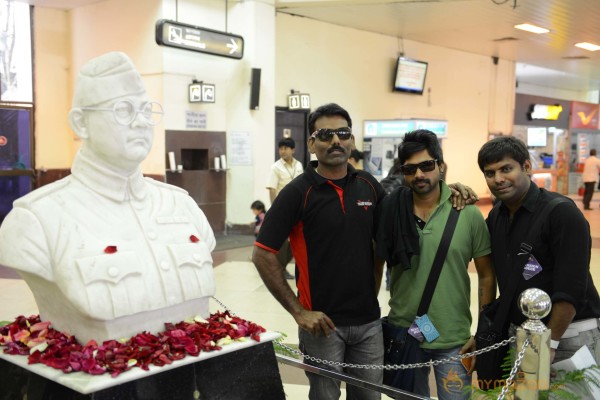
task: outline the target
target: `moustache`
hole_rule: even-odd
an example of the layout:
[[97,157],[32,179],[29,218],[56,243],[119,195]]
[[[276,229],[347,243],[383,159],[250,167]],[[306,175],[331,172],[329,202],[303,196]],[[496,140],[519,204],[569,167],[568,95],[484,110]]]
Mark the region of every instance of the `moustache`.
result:
[[426,183],[430,184],[430,183],[429,179],[417,179],[413,181],[413,184]]
[[332,147],[328,149],[328,153],[331,153],[335,151],[340,151],[345,153],[345,149],[343,147],[339,146],[332,146]]

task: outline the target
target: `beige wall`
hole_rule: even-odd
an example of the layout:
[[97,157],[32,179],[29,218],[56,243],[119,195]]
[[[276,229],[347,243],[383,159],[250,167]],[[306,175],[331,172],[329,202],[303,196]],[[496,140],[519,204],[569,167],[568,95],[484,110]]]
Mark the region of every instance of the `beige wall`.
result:
[[[40,7],[35,8],[34,16],[36,105],[36,165],[40,168],[69,168],[80,143],[68,125],[68,114],[71,105],[72,89],[77,71],[89,59],[109,51],[124,51],[132,58],[143,78],[150,96],[158,99],[162,99],[162,81],[160,75],[162,68],[161,50],[154,42],[154,21],[161,15],[160,0],[110,0],[67,11]],[[161,173],[164,169],[164,135],[159,135],[162,127],[158,127],[153,150],[143,166],[145,173]]]
[[[110,51],[122,51],[129,55],[136,66],[142,77],[150,98],[162,101],[163,94],[162,69],[162,49],[154,42],[154,29],[156,20],[162,16],[162,0],[108,0],[77,8],[70,11],[71,34],[71,62],[73,73],[71,77],[73,84],[80,67],[90,59]],[[164,148],[164,127],[160,125],[155,128],[154,144],[150,154],[142,165],[143,172],[151,174],[164,174],[165,163]]]
[[[274,50],[275,26],[273,1],[247,1],[232,4],[227,15],[223,0],[181,0],[177,2],[157,0],[108,0],[67,11],[36,7],[35,23],[36,97],[36,165],[48,168],[69,168],[80,143],[67,125],[75,74],[87,60],[109,51],[122,51],[128,54],[141,74],[150,96],[163,103],[165,114],[164,122],[156,128],[152,151],[141,167],[148,174],[165,174],[165,129],[185,130],[185,110],[204,111],[207,115],[207,131],[249,131],[254,144],[252,158],[254,162],[249,166],[230,165],[228,173],[227,221],[236,224],[249,222],[252,218],[249,206],[254,199],[267,197],[263,181],[271,163],[274,143],[274,81],[275,59]],[[160,46],[155,43],[155,22],[163,18],[242,35],[245,40],[244,59],[237,60]],[[188,85],[194,78],[216,85],[216,104],[189,104],[187,98]],[[249,110],[251,68],[262,68],[260,110]]]
[[70,25],[67,11],[36,7],[34,13],[34,43],[35,105],[35,164],[37,169],[69,168],[76,145],[73,134],[68,125],[68,115],[72,92],[70,80],[71,70],[70,57]]
[[[275,50],[276,32],[273,1],[238,2],[230,14],[230,24],[240,29],[231,30],[240,34],[245,38],[244,62],[238,64],[236,73],[231,77],[235,85],[231,86],[229,93],[229,111],[231,116],[227,122],[227,132],[249,132],[252,143],[252,166],[232,166],[228,176],[228,192],[227,211],[228,221],[234,224],[250,223],[253,217],[249,205],[258,198],[268,205],[268,195],[265,185],[270,166],[274,161],[275,133],[275,93],[276,55]],[[261,68],[260,98],[258,110],[250,110],[251,68]]]
[[427,90],[423,96],[397,93],[391,90],[395,61],[399,51],[399,43],[397,38],[374,34],[324,23],[318,21],[277,13],[276,49],[277,61],[275,98],[278,105],[285,105],[290,88],[310,93],[313,107],[329,102],[337,102],[349,111],[353,119],[358,148],[362,147],[362,122],[368,119],[423,118],[448,120],[449,133],[443,144],[445,159],[449,166],[448,181],[460,181],[472,186],[480,195],[487,192],[486,184],[476,166],[476,154],[483,143],[487,140],[488,130],[509,132],[512,125],[514,97],[514,63],[502,60],[496,67],[491,58],[405,40],[403,42],[404,53],[408,57],[429,62],[429,69],[426,81]]
[[[287,95],[292,88],[310,93],[313,107],[335,100],[349,110],[354,120],[358,146],[362,146],[362,122],[366,119],[387,119],[411,117],[445,119],[449,121],[449,137],[444,142],[445,158],[449,165],[449,180],[466,182],[482,195],[486,192],[485,184],[476,167],[476,153],[487,138],[488,132],[506,132],[511,130],[514,99],[514,63],[502,60],[495,66],[490,58],[404,40],[403,46],[406,56],[430,62],[426,85],[431,91],[419,96],[391,92],[391,81],[399,44],[397,39],[274,12],[272,1],[244,1],[230,5],[226,29],[224,3],[214,0],[179,1],[177,11],[173,1],[149,0],[108,0],[67,12],[41,8],[36,10],[36,115],[37,165],[56,168],[69,167],[78,144],[67,125],[66,115],[70,107],[71,89],[74,74],[86,60],[107,51],[118,50],[128,53],[142,75],[151,96],[164,103],[166,115],[163,124],[156,129],[153,150],[143,166],[144,172],[160,174],[165,170],[164,129],[185,129],[185,110],[199,110],[207,112],[207,130],[238,131],[249,132],[252,139],[252,166],[230,166],[228,173],[227,221],[234,224],[245,223],[251,220],[249,205],[255,199],[267,200],[265,181],[274,154],[274,106],[286,106]],[[245,40],[245,53],[242,61],[159,46],[154,43],[154,25],[159,18],[175,19],[177,12],[179,21],[242,35]],[[191,104],[187,102],[187,86],[193,78],[216,84],[216,102],[212,104]],[[250,68],[261,68],[260,111],[249,110]]]

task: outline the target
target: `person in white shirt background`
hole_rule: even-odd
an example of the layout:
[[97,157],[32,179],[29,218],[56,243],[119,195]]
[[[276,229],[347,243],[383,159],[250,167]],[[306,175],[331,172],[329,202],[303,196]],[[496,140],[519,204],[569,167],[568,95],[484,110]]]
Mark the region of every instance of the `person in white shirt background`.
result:
[[596,156],[597,152],[596,149],[590,149],[590,155],[585,161],[582,175],[582,179],[585,187],[583,199],[584,210],[591,210],[590,203],[592,199],[596,184],[598,180],[600,172],[600,159]]
[[[270,200],[272,204],[281,190],[296,177],[303,173],[303,166],[299,161],[294,158],[295,146],[295,141],[290,137],[285,137],[278,141],[278,150],[280,158],[271,166],[271,170],[266,186],[269,192]],[[286,241],[276,256],[283,268],[286,279],[294,279],[294,276],[285,269],[287,265],[293,258],[292,252],[288,241]]]
[[294,158],[295,146],[295,141],[289,137],[281,139],[278,143],[278,148],[280,159],[278,160],[272,165],[266,188],[268,189],[271,203],[273,202],[281,190],[286,185],[303,172],[302,164]]

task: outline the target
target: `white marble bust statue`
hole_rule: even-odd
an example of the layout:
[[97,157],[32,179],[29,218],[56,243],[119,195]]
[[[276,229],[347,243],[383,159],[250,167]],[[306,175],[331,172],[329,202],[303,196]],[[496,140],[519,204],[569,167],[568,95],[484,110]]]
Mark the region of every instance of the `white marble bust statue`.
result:
[[72,129],[82,140],[82,145],[74,160],[70,176],[40,188],[17,200],[0,228],[0,264],[17,270],[32,290],[42,319],[51,321],[54,328],[74,334],[81,342],[126,338],[143,331],[164,331],[164,322],[177,322],[197,315],[208,316],[208,299],[215,291],[211,253],[215,245],[215,238],[205,216],[191,197],[182,189],[143,177],[139,164],[147,157],[152,144],[154,124],[162,118],[162,107],[148,98],[140,76],[129,58],[124,53],[112,52],[93,59],[83,66],[77,80],[69,118]]

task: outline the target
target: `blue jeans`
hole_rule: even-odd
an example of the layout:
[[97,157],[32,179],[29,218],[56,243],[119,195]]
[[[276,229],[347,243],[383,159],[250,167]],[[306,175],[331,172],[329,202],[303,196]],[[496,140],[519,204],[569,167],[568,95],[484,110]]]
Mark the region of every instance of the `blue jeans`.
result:
[[[358,326],[338,326],[336,331],[332,331],[329,337],[315,336],[299,327],[299,340],[300,350],[305,354],[325,360],[356,364],[364,364],[383,365],[383,340],[381,322],[379,319],[370,323]],[[306,372],[310,385],[309,400],[329,400],[340,399],[340,382],[326,377]],[[305,363],[347,374],[359,379],[379,384],[383,382],[383,369],[342,368],[341,366],[330,366],[305,360]],[[378,392],[360,388],[352,385],[346,385],[347,400],[378,400],[382,397]]]
[[[459,360],[456,360],[434,366],[438,399],[443,400],[467,400],[471,398],[472,376],[468,375],[466,369]],[[458,346],[450,349],[421,349],[419,363],[433,360],[433,361],[447,358],[457,356],[462,346]],[[414,393],[430,398],[429,378],[430,367],[415,368],[415,380]]]

